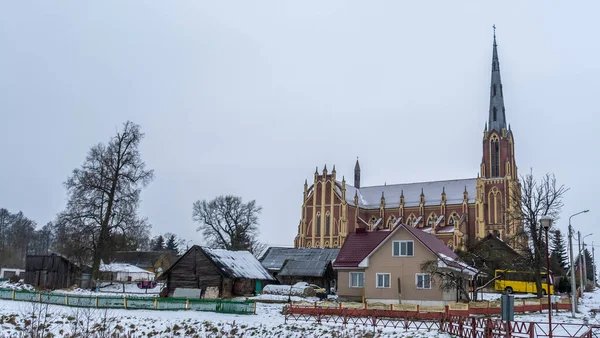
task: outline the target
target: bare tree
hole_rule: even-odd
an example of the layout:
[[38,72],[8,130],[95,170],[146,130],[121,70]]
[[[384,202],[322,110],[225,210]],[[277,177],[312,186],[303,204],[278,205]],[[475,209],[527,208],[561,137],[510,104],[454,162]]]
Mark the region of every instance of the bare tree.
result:
[[516,241],[522,244],[527,243],[524,247],[528,247],[527,253],[530,266],[534,271],[538,298],[542,297],[541,273],[546,261],[546,248],[545,233],[538,221],[543,216],[549,216],[556,222],[559,218],[563,205],[563,198],[565,194],[569,189],[563,185],[559,185],[553,174],[545,174],[538,182],[534,177],[532,172],[529,174],[521,177],[521,190],[516,192],[514,196],[508,196],[513,205],[519,205],[519,208],[510,208],[514,211],[506,215],[510,220],[523,224],[523,231],[519,233],[515,234]]
[[455,268],[450,269],[446,267],[441,267],[437,259],[429,260],[422,263],[420,267],[422,272],[429,273],[431,277],[430,282],[432,284],[439,284],[438,286],[444,291],[448,292],[453,291],[457,291],[464,300],[470,301],[470,295],[469,297],[467,278],[465,278],[467,271],[467,267]]
[[137,211],[139,205],[141,190],[153,179],[153,170],[147,170],[139,152],[139,145],[144,135],[137,124],[127,121],[122,128],[106,145],[101,143],[91,148],[81,168],[76,169],[64,184],[68,191],[69,197],[66,210],[59,215],[57,224],[63,227],[64,232],[80,239],[78,252],[88,252],[92,259],[92,280],[97,278],[101,260],[106,258],[114,248],[114,241],[118,234],[126,235],[133,233],[137,235],[149,227],[146,220],[139,217]]
[[210,201],[203,200],[195,202],[193,206],[193,220],[199,223],[197,231],[201,231],[209,245],[214,248],[221,248],[229,250],[247,250],[255,253],[256,250],[260,249],[260,245],[257,239],[258,231],[258,216],[262,209],[254,200],[247,203],[243,203],[241,197],[227,195],[229,196],[219,196]]

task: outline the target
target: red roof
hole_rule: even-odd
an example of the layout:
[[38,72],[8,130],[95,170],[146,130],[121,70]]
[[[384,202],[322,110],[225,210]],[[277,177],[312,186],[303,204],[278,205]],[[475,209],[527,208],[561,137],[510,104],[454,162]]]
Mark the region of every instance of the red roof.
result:
[[[400,224],[392,231],[380,231],[370,232],[350,233],[346,239],[332,267],[356,267],[380,245],[383,243],[390,234],[394,233],[401,227],[405,228],[414,238],[420,242],[433,253],[448,264],[457,267],[462,266],[453,260],[458,258],[455,252],[443,243],[437,236],[406,225]],[[449,257],[451,261],[443,258],[440,254]]]
[[343,244],[343,245],[332,267],[357,267],[359,263],[371,253],[392,231],[374,231],[376,232],[349,233]]
[[455,252],[451,249],[438,238],[433,234],[428,233],[416,228],[410,227],[412,226],[400,225],[402,226],[417,239],[421,242],[430,250],[435,254],[442,254],[454,259],[458,258]]

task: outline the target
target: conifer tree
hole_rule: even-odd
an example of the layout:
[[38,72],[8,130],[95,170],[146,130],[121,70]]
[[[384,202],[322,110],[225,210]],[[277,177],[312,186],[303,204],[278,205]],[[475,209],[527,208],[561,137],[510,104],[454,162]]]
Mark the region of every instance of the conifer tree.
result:
[[166,249],[175,253],[178,253],[178,245],[177,240],[175,235],[171,234],[168,238],[166,244]]
[[152,249],[154,251],[163,251],[165,248],[165,242],[162,234],[154,239]]
[[562,234],[559,229],[554,232],[550,245],[552,249],[550,257],[553,264],[559,267],[564,271],[566,271],[568,267],[567,258],[567,253],[564,240]]

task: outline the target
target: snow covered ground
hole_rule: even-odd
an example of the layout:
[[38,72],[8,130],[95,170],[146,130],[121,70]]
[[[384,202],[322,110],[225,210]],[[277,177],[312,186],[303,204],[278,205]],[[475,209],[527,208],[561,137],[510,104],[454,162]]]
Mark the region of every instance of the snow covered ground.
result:
[[69,337],[72,333],[81,336],[107,336],[115,332],[133,337],[260,337],[404,337],[450,337],[435,331],[396,330],[392,328],[376,328],[350,325],[345,328],[335,324],[317,324],[313,322],[292,322],[284,323],[284,317],[282,313],[283,304],[265,304],[257,303],[257,315],[238,315],[207,312],[183,311],[108,310],[72,308],[60,306],[48,306],[37,303],[17,302],[0,300],[0,327],[3,337],[17,336],[24,332],[30,332],[32,327],[37,327],[42,324],[45,332],[52,333],[56,337]]
[[[0,300],[0,337],[21,337],[24,332],[29,333],[38,328],[57,337],[84,336],[93,337],[108,336],[114,333],[134,337],[313,337],[450,337],[435,330],[405,331],[401,329],[371,327],[349,325],[345,328],[338,324],[292,321],[285,323],[282,311],[284,304],[271,304],[257,303],[257,315],[242,315],[189,311],[155,311],[114,309],[108,310],[79,308],[23,302]],[[600,309],[600,290],[593,293],[585,293],[576,318],[571,318],[571,313],[563,311],[553,315],[553,323],[583,323],[585,316],[591,324],[600,324],[600,320],[593,317],[590,309]],[[515,321],[547,323],[547,312],[542,313],[515,314]],[[274,300],[288,296],[270,295],[262,295],[253,298],[259,300]],[[484,297],[491,300],[500,295],[489,294]],[[293,302],[308,299],[292,296]],[[72,290],[78,294],[90,292],[83,290]],[[518,295],[520,299],[531,295]]]

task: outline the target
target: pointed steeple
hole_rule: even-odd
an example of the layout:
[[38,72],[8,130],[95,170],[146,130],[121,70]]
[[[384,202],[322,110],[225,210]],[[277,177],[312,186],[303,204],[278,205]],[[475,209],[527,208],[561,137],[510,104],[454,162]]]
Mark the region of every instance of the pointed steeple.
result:
[[499,132],[506,128],[506,123],[505,108],[503,98],[503,91],[501,79],[495,31],[496,28],[494,24],[493,50],[491,79],[490,96],[490,101],[488,125],[489,131],[495,130]]
[[360,167],[358,157],[357,158],[357,159],[354,170],[354,186],[358,189],[360,189]]

